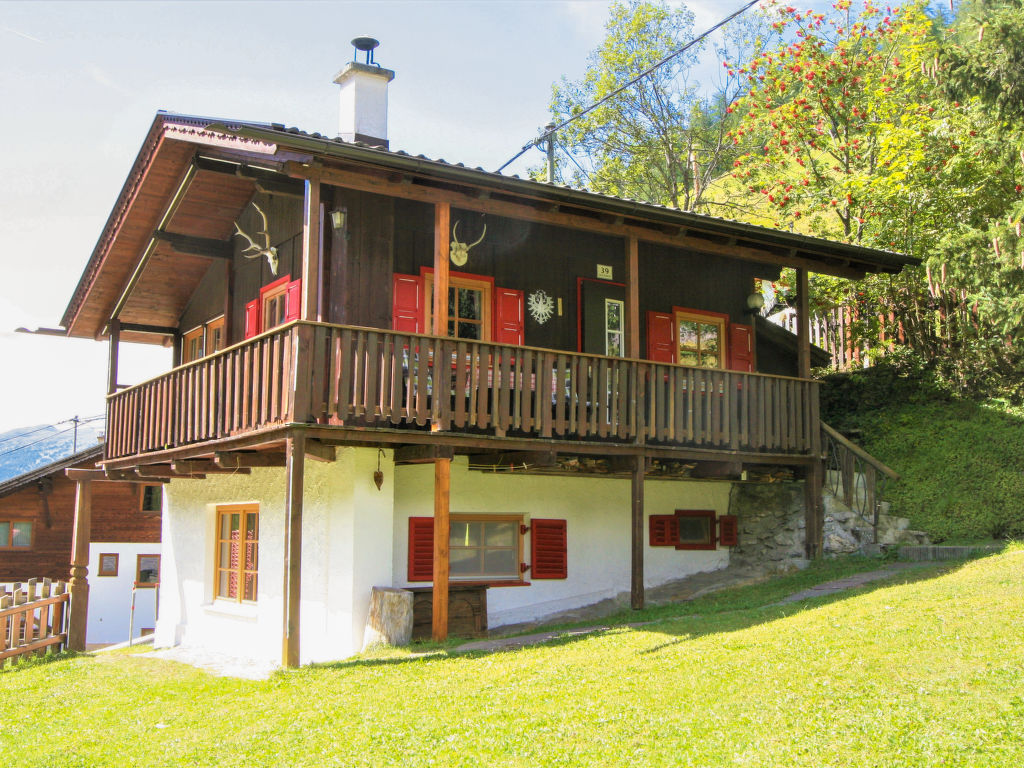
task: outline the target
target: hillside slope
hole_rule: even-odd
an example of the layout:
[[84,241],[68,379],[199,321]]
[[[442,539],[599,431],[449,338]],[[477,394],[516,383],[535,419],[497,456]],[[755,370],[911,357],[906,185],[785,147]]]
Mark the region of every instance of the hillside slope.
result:
[[[73,424],[63,423],[55,426],[39,425],[16,428],[0,434],[0,482],[59,460],[75,453],[75,438]],[[79,425],[77,440],[78,451],[96,444],[103,431],[103,419]]]

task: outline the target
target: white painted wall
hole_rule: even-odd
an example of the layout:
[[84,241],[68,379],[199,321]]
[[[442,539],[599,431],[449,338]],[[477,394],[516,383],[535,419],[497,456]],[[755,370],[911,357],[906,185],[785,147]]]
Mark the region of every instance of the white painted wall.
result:
[[[133,581],[136,577],[137,555],[161,554],[161,543],[91,542],[89,550],[89,598],[86,640],[87,644],[111,644],[129,640],[130,613]],[[153,628],[155,624],[156,590],[151,588],[137,589],[133,638],[139,638],[143,628]],[[98,576],[100,554],[115,553],[119,555],[117,576]]]
[[[452,464],[450,513],[520,514],[529,517],[565,519],[567,523],[568,578],[563,580],[530,580],[530,586],[494,587],[487,591],[489,627],[532,620],[620,595],[630,589],[631,557],[630,518],[630,479],[593,477],[561,477],[469,471],[467,457],[456,457]],[[433,515],[433,465],[404,465],[396,468],[394,586],[426,586],[407,581],[408,517]],[[731,483],[718,482],[646,480],[645,487],[645,514],[670,514],[677,509],[714,509],[718,515],[727,514]],[[728,563],[728,549],[700,551],[644,546],[645,584],[650,587],[699,572],[725,567]],[[529,562],[529,533],[524,542],[524,559]],[[648,542],[646,518],[643,539]]]
[[[167,488],[163,526],[164,562],[160,612],[155,641],[157,646],[188,645],[251,658],[280,661],[283,613],[283,580],[285,472],[282,468],[262,468],[245,475],[210,476],[205,481],[173,480]],[[389,454],[380,463],[386,475],[382,492],[371,481],[377,458],[376,450],[338,449],[336,462],[307,461],[304,488],[300,645],[302,663],[342,658],[359,651],[372,586],[390,584],[392,556],[392,467]],[[250,604],[214,599],[215,539],[216,508],[219,504],[258,503],[260,510],[260,535],[257,601]]]

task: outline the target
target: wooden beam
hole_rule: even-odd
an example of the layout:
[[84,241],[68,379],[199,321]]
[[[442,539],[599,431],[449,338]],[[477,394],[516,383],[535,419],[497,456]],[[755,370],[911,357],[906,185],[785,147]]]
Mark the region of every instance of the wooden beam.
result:
[[450,532],[449,508],[450,504],[450,459],[438,459],[435,463],[433,553],[432,631],[433,641],[440,642],[446,640],[448,635],[449,540]]
[[450,205],[446,202],[439,202],[435,204],[434,227],[434,269],[432,307],[433,328],[428,330],[436,336],[448,336],[448,308],[450,229]]
[[169,336],[173,336],[178,333],[178,329],[174,327],[164,326],[157,326],[145,324],[120,322],[120,331],[126,334],[126,332]]
[[[169,479],[157,477],[144,477],[139,473],[138,468],[130,469],[116,469],[104,468],[107,477],[107,481],[137,483],[157,484],[160,483],[169,483]],[[197,474],[192,475],[188,475],[186,479],[205,479],[205,475]]]
[[69,589],[71,602],[69,618],[67,647],[71,650],[82,652],[86,651],[86,639],[89,593],[88,573],[89,555],[89,546],[91,535],[91,516],[92,488],[90,480],[79,480],[76,484],[76,491]]
[[[216,464],[213,460],[175,460],[169,466],[171,472],[167,477],[185,478],[197,475],[214,474],[249,474],[249,470],[243,468],[225,469]],[[138,472],[142,475],[147,475],[146,466],[140,466]]]
[[318,461],[329,462],[335,461],[336,455],[336,447],[324,444],[318,440],[312,439],[307,439],[304,441],[305,449],[305,453],[307,457]]
[[266,452],[216,452],[214,458],[214,463],[222,469],[229,470],[256,467],[286,467],[286,457],[283,451],[268,451]]
[[742,471],[742,462],[736,461],[703,461],[698,463],[691,472],[691,477],[696,478],[719,478],[734,477],[738,478]]
[[302,430],[295,430],[286,442],[286,486],[283,573],[284,582],[283,597],[282,666],[289,668],[297,667],[300,662],[300,618],[302,539],[303,489],[306,435]]
[[182,254],[218,259],[232,260],[234,255],[234,250],[230,241],[226,241],[169,232],[165,230],[158,229],[153,232],[152,236],[156,241],[168,244],[175,251]]
[[[693,235],[695,228],[682,229],[682,234],[672,235],[661,231],[662,222],[644,226],[627,222],[621,225],[601,220],[601,214],[596,212],[590,215],[581,208],[579,213],[570,213],[563,202],[559,211],[544,211],[541,207],[550,205],[552,201],[523,198],[521,203],[479,196],[479,189],[467,188],[463,191],[419,184],[393,184],[383,176],[341,169],[322,169],[321,182],[343,187],[427,203],[449,205],[465,210],[619,237],[635,236],[641,241],[688,249],[698,252],[775,265],[793,267],[802,266],[816,272],[857,279],[863,277],[867,270],[866,266],[850,266],[850,259],[815,255],[808,256],[789,255],[790,249],[781,253],[775,248],[759,248],[755,245],[728,245],[723,242]],[[288,173],[300,177],[309,172],[300,165],[286,162]]]
[[108,367],[107,392],[108,395],[114,394],[117,390],[118,366],[120,331],[121,322],[115,318],[110,320],[108,324],[109,332]]
[[301,319],[320,322],[323,318],[320,311],[319,290],[321,274],[321,186],[319,177],[315,173],[305,179],[302,257],[302,304]]
[[640,321],[638,239],[634,236],[629,236],[626,241],[627,290],[626,301],[626,356],[636,359],[641,357],[640,340]]
[[557,453],[553,450],[549,451],[509,451],[470,455],[469,460],[470,468],[475,469],[490,467],[519,467],[525,465],[531,467],[551,467],[557,464]]
[[645,456],[635,456],[631,478],[631,607],[635,610],[642,610],[645,605],[644,565],[644,481],[646,466]]
[[64,473],[69,479],[76,482],[83,481],[104,481],[108,479],[106,473],[101,469],[67,468]]
[[395,448],[393,460],[395,464],[407,464],[432,463],[439,459],[452,459],[454,455],[454,448],[450,446],[428,444],[424,445],[408,445]]
[[797,342],[798,350],[798,368],[797,375],[802,378],[809,378],[811,366],[810,343],[809,290],[809,279],[807,270],[799,267],[796,271],[798,298],[797,320],[798,324]]

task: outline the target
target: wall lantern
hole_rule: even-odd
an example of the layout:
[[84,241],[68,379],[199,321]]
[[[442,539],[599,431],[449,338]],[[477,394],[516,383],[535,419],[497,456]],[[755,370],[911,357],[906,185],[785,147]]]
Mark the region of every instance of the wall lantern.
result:
[[763,307],[765,302],[763,295],[758,292],[753,292],[746,298],[746,308],[745,313],[752,315],[758,314]]
[[345,229],[347,222],[347,212],[344,210],[332,210],[330,213],[330,217],[333,229],[337,231]]

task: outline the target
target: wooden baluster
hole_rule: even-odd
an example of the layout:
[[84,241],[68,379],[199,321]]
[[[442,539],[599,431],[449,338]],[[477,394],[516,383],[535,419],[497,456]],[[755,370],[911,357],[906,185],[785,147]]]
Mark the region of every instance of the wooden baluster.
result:
[[403,409],[403,395],[406,390],[406,384],[407,372],[405,366],[405,355],[408,348],[408,336],[394,336],[391,348],[391,364],[392,370],[391,379],[392,383],[391,396],[391,424],[400,424],[405,416]]
[[554,375],[555,357],[552,353],[545,352],[540,355],[538,361],[540,368],[538,377],[536,411],[540,418],[541,426],[541,437],[548,438],[552,437],[552,410],[553,406],[552,399],[554,395],[554,384],[553,379]]
[[521,409],[522,417],[521,428],[527,432],[536,432],[536,425],[534,420],[533,401],[536,384],[536,377],[535,356],[532,350],[524,349],[519,356],[522,361],[521,372],[521,378],[519,382],[519,395],[522,405]]
[[365,383],[364,387],[365,409],[366,421],[375,422],[382,412],[379,406],[380,393],[379,366],[379,336],[375,331],[365,332],[366,341],[365,362]]
[[[563,353],[556,356],[556,367],[554,377],[554,419],[553,426],[555,434],[562,435],[566,434],[566,396],[566,386],[567,376],[570,376],[566,366],[566,357]],[[576,377],[572,375],[570,385],[569,397],[578,396],[578,382],[575,381]],[[567,405],[572,409],[572,399]]]
[[418,352],[416,390],[416,424],[421,426],[426,424],[429,417],[429,402],[428,398],[430,394],[428,390],[430,359],[430,340],[425,337],[418,340]]
[[504,436],[510,424],[512,388],[512,375],[511,358],[512,350],[508,347],[502,347],[497,349],[500,354],[500,370],[498,406],[499,419],[495,426],[499,436]]
[[618,398],[617,415],[618,429],[617,433],[619,438],[625,440],[631,436],[630,392],[629,386],[631,373],[634,367],[633,362],[621,361],[617,363],[618,376],[616,384],[618,391]]
[[453,362],[454,370],[454,406],[453,423],[456,428],[462,428],[466,426],[467,421],[466,417],[469,380],[467,354],[468,356],[468,344],[464,341],[457,341],[455,348],[455,354]]

